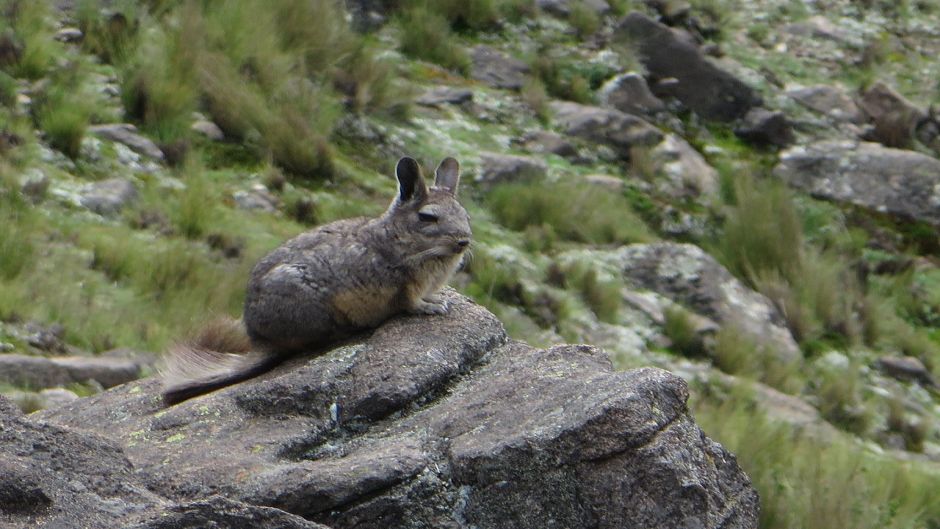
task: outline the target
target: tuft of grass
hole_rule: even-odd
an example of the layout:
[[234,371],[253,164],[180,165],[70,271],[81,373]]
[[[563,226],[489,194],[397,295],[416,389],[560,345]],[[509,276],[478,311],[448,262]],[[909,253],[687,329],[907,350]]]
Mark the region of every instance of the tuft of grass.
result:
[[671,348],[682,356],[695,358],[707,355],[705,340],[697,331],[692,314],[686,309],[678,305],[671,305],[664,313],[664,319],[663,332],[672,344]]
[[828,529],[836,527],[851,527],[857,529],[897,529],[913,527],[936,527],[940,522],[940,503],[936,502],[936,490],[940,490],[940,472],[922,464],[895,460],[870,453],[842,439],[818,439],[793,431],[789,425],[772,423],[743,396],[734,396],[721,403],[708,399],[694,399],[696,420],[707,434],[713,437],[735,454],[740,465],[749,475],[761,498],[760,527],[768,529]]
[[469,57],[465,50],[457,43],[446,18],[440,14],[421,8],[413,8],[402,13],[398,22],[400,37],[400,45],[402,52],[413,57],[435,63],[465,75],[469,73],[471,62]]
[[52,77],[50,86],[34,99],[33,113],[36,124],[44,133],[49,145],[73,159],[77,159],[80,154],[82,140],[89,125],[95,108],[95,99],[86,91],[84,83],[84,72],[81,63],[74,63],[59,71]]
[[27,202],[12,188],[0,187],[0,223],[3,227],[0,231],[0,280],[14,280],[31,262],[35,255],[36,251],[32,236],[34,229],[33,214]]
[[578,37],[582,39],[597,32],[601,25],[600,17],[594,9],[588,5],[583,0],[571,3],[568,20],[574,29]]
[[819,370],[813,382],[814,386],[814,392],[818,398],[817,406],[822,416],[831,422],[850,432],[862,435],[868,432],[872,425],[873,414],[862,398],[861,392],[863,384],[860,371],[862,367],[859,362],[851,360],[845,365],[828,365]]
[[781,359],[779,354],[768,345],[759,343],[755,337],[744,332],[732,323],[727,323],[716,333],[711,354],[716,367],[727,373],[759,381],[786,393],[794,394],[800,391],[804,384],[800,376],[801,360],[788,364]]
[[616,278],[602,279],[596,268],[587,263],[579,263],[566,272],[565,281],[566,285],[579,293],[586,304],[594,313],[599,320],[616,324],[619,311],[623,303],[622,296],[622,282]]
[[537,78],[529,78],[523,86],[520,92],[520,96],[522,100],[534,113],[540,122],[546,125],[551,122],[550,98],[543,82]]
[[41,1],[4,0],[0,5],[4,16],[0,20],[0,35],[13,60],[2,67],[13,77],[32,79],[39,79],[45,76],[53,66],[60,47],[53,39],[53,19],[49,2]]
[[205,234],[214,215],[214,208],[215,200],[213,190],[201,165],[191,161],[187,165],[183,172],[183,177],[186,187],[181,193],[175,206],[171,211],[171,221],[178,232],[189,239],[198,239]]
[[553,232],[561,239],[578,242],[604,244],[613,243],[622,244],[652,241],[654,237],[650,230],[632,210],[627,197],[590,185],[566,182],[537,184],[507,183],[496,186],[485,196],[485,201],[498,221],[510,229],[521,231],[530,226],[550,226]]

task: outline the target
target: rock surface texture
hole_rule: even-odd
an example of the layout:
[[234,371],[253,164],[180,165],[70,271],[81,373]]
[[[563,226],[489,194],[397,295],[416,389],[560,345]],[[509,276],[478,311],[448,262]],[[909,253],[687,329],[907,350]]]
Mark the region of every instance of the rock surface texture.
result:
[[[25,418],[8,406],[0,406],[0,456],[7,478],[0,497],[34,497],[35,502],[0,502],[0,527],[248,527],[309,527],[456,528],[757,527],[758,497],[733,456],[703,434],[687,412],[687,383],[666,371],[649,368],[615,373],[605,352],[589,346],[559,346],[543,351],[507,339],[499,320],[483,309],[449,291],[450,314],[438,317],[402,317],[316,357],[299,356],[264,376],[164,409],[160,405],[159,380],[144,380]],[[83,513],[73,525],[59,521]],[[51,463],[57,472],[41,470]]]
[[940,227],[940,160],[917,152],[885,147],[879,144],[848,141],[827,141],[808,146],[795,147],[781,153],[780,162],[774,170],[774,175],[796,188],[825,199],[852,204],[880,212],[921,221]]

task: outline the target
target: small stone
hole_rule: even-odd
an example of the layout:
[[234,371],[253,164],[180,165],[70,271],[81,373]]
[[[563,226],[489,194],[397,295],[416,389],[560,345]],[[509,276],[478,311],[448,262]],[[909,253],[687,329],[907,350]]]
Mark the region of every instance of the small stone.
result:
[[222,141],[225,137],[224,133],[218,125],[211,121],[203,119],[194,122],[191,126],[191,130],[204,136],[213,141]]
[[69,43],[75,43],[79,42],[83,39],[84,35],[80,29],[72,27],[65,27],[56,32],[54,39],[60,42]]
[[537,130],[528,133],[512,142],[519,145],[524,149],[533,153],[549,153],[558,155],[565,158],[578,158],[578,150],[572,143],[562,136],[553,132],[541,130]]
[[447,104],[459,105],[473,101],[473,93],[470,89],[445,86],[437,86],[426,91],[415,100],[417,104],[425,106],[439,106]]
[[598,94],[602,106],[614,108],[622,112],[639,115],[654,114],[665,108],[665,103],[653,94],[642,76],[632,71],[615,77],[602,84]]
[[584,177],[584,181],[589,184],[605,188],[617,192],[622,191],[625,185],[623,180],[615,176],[603,174],[589,174]]
[[738,126],[734,129],[734,133],[741,138],[752,143],[763,146],[786,147],[794,141],[794,137],[791,125],[784,114],[778,111],[772,111],[759,107],[750,109]]
[[836,122],[862,123],[864,119],[862,112],[851,97],[847,95],[844,89],[837,85],[819,85],[815,86],[789,88],[785,93],[802,105],[817,112],[824,114]]
[[488,85],[495,88],[518,90],[523,86],[530,69],[527,64],[517,59],[512,58],[493,48],[483,45],[478,45],[471,50],[472,67],[471,72],[471,77]]
[[15,350],[15,346],[11,343],[5,342],[0,342],[0,353],[7,353],[12,351]]
[[269,212],[273,212],[277,210],[278,200],[266,187],[260,184],[252,185],[250,190],[237,191],[233,194],[233,198],[239,208],[249,210],[259,210]]
[[885,356],[878,359],[875,365],[879,369],[888,375],[900,380],[909,381],[915,381],[927,387],[937,387],[938,385],[930,372],[919,359],[910,356],[896,357]]
[[131,124],[105,124],[103,125],[95,125],[88,128],[88,132],[105,139],[123,144],[138,153],[158,161],[164,160],[164,154],[154,142],[138,133],[136,127]]
[[81,205],[101,215],[108,216],[117,214],[129,204],[137,199],[138,193],[136,186],[129,180],[122,178],[113,178],[84,186],[80,200]]
[[42,401],[44,409],[49,409],[73,402],[79,398],[77,394],[69,390],[62,388],[51,388],[43,390],[39,393],[40,398]]
[[491,185],[506,182],[529,182],[541,180],[545,177],[547,170],[547,165],[540,159],[525,156],[507,155],[492,153],[482,153],[481,158],[481,172],[476,176],[475,182]]

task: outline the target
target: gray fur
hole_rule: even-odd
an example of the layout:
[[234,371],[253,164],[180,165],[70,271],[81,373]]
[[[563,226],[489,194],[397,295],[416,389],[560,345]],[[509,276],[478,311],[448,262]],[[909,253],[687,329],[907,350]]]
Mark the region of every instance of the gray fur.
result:
[[[457,269],[470,243],[471,233],[468,214],[456,199],[459,166],[454,158],[446,158],[437,169],[435,186],[428,189],[416,160],[402,157],[396,168],[399,190],[386,212],[378,218],[359,218],[336,221],[304,233],[288,241],[260,260],[251,271],[242,320],[255,353],[233,357],[224,351],[209,351],[198,345],[174,352],[179,359],[168,380],[173,384],[164,395],[167,402],[179,402],[177,395],[193,396],[203,385],[209,390],[222,386],[227,375],[232,382],[244,379],[246,373],[256,374],[260,366],[272,366],[272,357],[279,358],[298,351],[318,349],[359,330],[376,327],[390,317],[403,312],[422,314],[445,314],[447,306],[436,294]],[[192,369],[191,378],[180,372]]]

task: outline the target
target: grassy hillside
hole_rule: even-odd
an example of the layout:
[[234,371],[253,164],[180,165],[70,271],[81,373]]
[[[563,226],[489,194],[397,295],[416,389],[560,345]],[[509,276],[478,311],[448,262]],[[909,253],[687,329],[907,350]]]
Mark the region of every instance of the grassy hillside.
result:
[[[105,1],[0,0],[0,341],[15,353],[40,354],[23,336],[26,322],[63,326],[65,343],[93,355],[117,348],[159,352],[216,314],[239,315],[248,270],[260,256],[304,229],[333,220],[382,212],[396,189],[391,171],[400,155],[415,156],[430,168],[445,156],[456,156],[463,168],[462,198],[474,221],[473,259],[452,283],[499,316],[513,337],[534,343],[599,342],[621,368],[654,364],[687,376],[693,388],[692,408],[704,431],[733,450],[761,493],[763,528],[940,527],[940,393],[929,385],[887,376],[874,367],[883,355],[916,357],[935,379],[940,378],[940,241],[934,226],[792,191],[771,175],[780,151],[743,141],[728,124],[709,121],[673,104],[650,121],[658,130],[685,140],[716,173],[714,194],[675,194],[662,187],[670,172],[654,150],[635,149],[627,158],[589,141],[572,140],[578,155],[534,154],[524,147],[527,133],[564,130],[555,118],[559,100],[598,106],[603,82],[625,71],[645,72],[634,45],[614,39],[617,22],[630,11],[662,16],[656,2],[609,0],[601,13],[589,2],[569,1],[567,14],[538,9],[534,0],[389,0],[341,4],[331,0]],[[832,1],[824,6],[789,0],[692,0],[674,24],[689,29],[720,57],[717,62],[758,90],[768,108],[786,113],[802,145],[846,135],[785,95],[787,87],[824,84],[854,93],[880,79],[922,106],[940,103],[939,8],[930,2]],[[661,322],[646,320],[623,293],[633,289],[606,255],[620,246],[660,241],[693,243],[712,255],[744,285],[770,299],[799,348],[799,359],[782,362],[772,347],[726,322],[716,332],[700,333],[700,314],[670,301]],[[473,47],[493,46],[526,66],[519,90],[494,88],[474,76]],[[485,153],[528,155],[544,164],[542,177],[487,183]],[[137,196],[104,215],[88,206],[89,189],[114,178],[132,183]],[[95,132],[95,124],[131,123],[163,153],[159,161]],[[776,390],[819,414],[809,425],[786,421],[767,395]],[[473,90],[471,103],[424,105],[415,100],[439,85]],[[222,139],[199,132],[214,123]],[[922,144],[909,147],[937,156]]]

